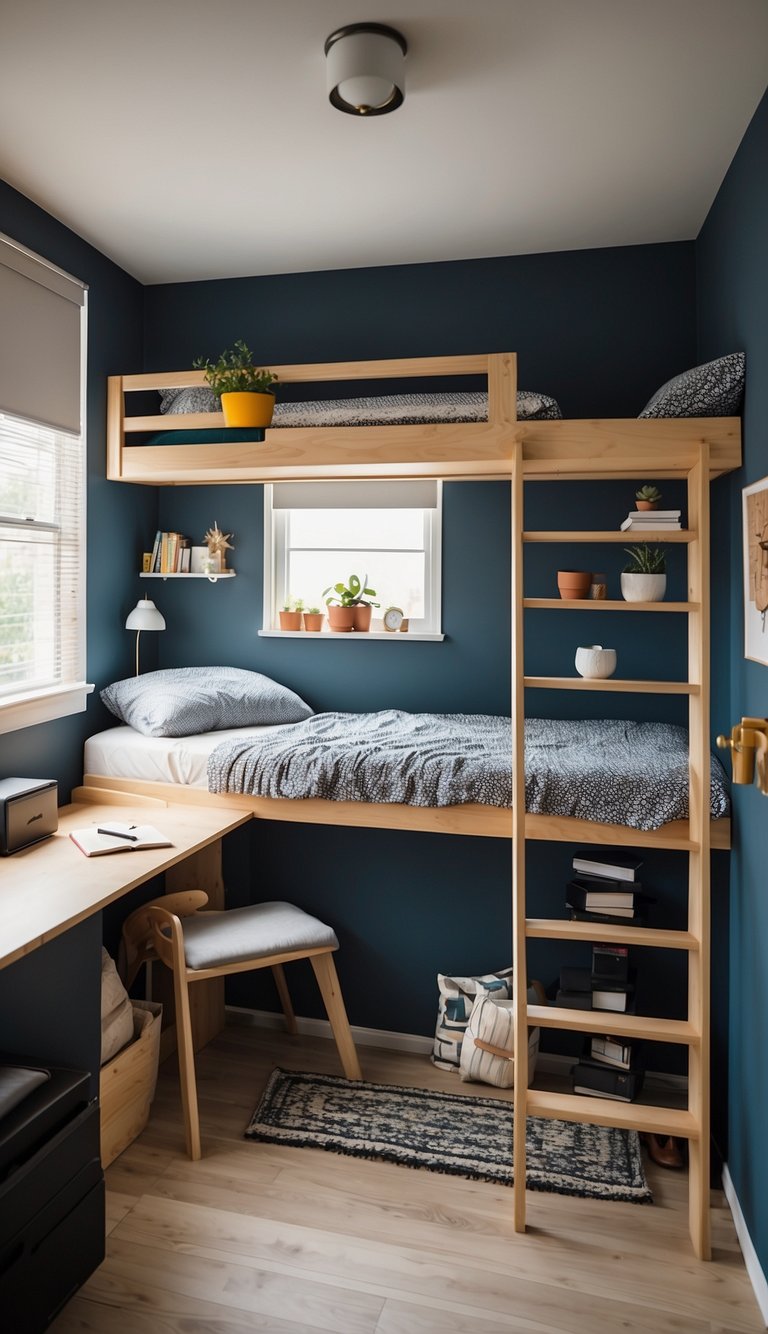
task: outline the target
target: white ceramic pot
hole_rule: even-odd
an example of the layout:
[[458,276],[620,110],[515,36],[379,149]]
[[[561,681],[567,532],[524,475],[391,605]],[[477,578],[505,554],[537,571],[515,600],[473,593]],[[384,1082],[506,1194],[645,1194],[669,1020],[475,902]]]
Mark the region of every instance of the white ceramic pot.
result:
[[617,662],[616,650],[605,648],[599,645],[577,647],[575,659],[575,665],[578,672],[583,678],[592,679],[604,679],[612,676],[616,668]]
[[650,602],[663,601],[665,594],[667,577],[665,573],[650,574],[621,572],[621,590],[623,598],[630,602]]

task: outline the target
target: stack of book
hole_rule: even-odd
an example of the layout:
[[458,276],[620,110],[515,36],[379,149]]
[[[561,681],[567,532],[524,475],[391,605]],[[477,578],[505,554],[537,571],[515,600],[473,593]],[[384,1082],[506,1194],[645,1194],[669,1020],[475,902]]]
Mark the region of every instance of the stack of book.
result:
[[565,1008],[606,1010],[621,1013],[632,1012],[634,992],[634,970],[630,969],[628,947],[601,943],[592,945],[592,968],[564,967],[560,971],[560,986],[556,998],[556,1004]]
[[620,526],[620,531],[646,531],[650,530],[663,531],[674,529],[681,530],[681,510],[653,510],[651,511],[630,511],[627,517]]
[[152,552],[149,573],[171,574],[176,573],[185,573],[190,571],[191,548],[190,539],[178,532],[167,532],[157,531]]
[[587,1041],[583,1058],[572,1068],[573,1092],[584,1095],[629,1102],[634,1101],[642,1089],[644,1072],[637,1059],[637,1043],[621,1038],[603,1035],[590,1037]]
[[570,919],[579,921],[616,922],[639,925],[644,922],[648,901],[636,876],[643,862],[636,857],[629,855],[623,849],[597,848],[575,854],[573,861],[574,876],[566,889],[566,909]]

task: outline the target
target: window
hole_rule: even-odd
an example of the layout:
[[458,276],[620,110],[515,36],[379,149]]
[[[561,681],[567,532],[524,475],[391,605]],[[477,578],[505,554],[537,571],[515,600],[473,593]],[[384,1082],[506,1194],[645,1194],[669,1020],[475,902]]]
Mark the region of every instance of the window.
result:
[[300,598],[305,608],[316,606],[324,610],[323,590],[356,574],[376,590],[372,633],[382,633],[381,617],[387,606],[398,606],[409,620],[409,634],[441,637],[441,483],[433,481],[397,482],[360,482],[281,484],[265,487],[265,577],[263,634],[277,631],[279,609]]
[[90,687],[85,684],[84,545],[84,447],[82,423],[85,293],[83,285],[0,236],[0,562],[0,733],[83,710]]

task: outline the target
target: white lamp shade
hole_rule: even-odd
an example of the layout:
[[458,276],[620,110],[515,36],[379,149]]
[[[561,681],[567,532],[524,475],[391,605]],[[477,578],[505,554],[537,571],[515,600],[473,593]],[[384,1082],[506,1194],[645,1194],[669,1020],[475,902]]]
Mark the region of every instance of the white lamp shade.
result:
[[152,600],[146,599],[140,599],[136,606],[129,614],[125,624],[125,629],[140,631],[161,631],[166,629],[166,623],[164,617],[159,611]]
[[395,109],[403,103],[405,92],[404,65],[407,47],[404,38],[393,29],[377,24],[355,24],[339,30],[327,39],[325,46],[327,62],[327,83],[330,102],[338,109],[356,115],[380,115]]

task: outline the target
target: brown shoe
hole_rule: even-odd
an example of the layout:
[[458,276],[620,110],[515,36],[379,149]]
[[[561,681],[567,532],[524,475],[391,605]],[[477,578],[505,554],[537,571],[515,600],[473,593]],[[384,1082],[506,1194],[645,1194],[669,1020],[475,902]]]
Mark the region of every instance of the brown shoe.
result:
[[671,1169],[682,1169],[685,1164],[678,1140],[674,1137],[665,1137],[643,1132],[641,1139],[645,1144],[652,1160],[660,1166]]

